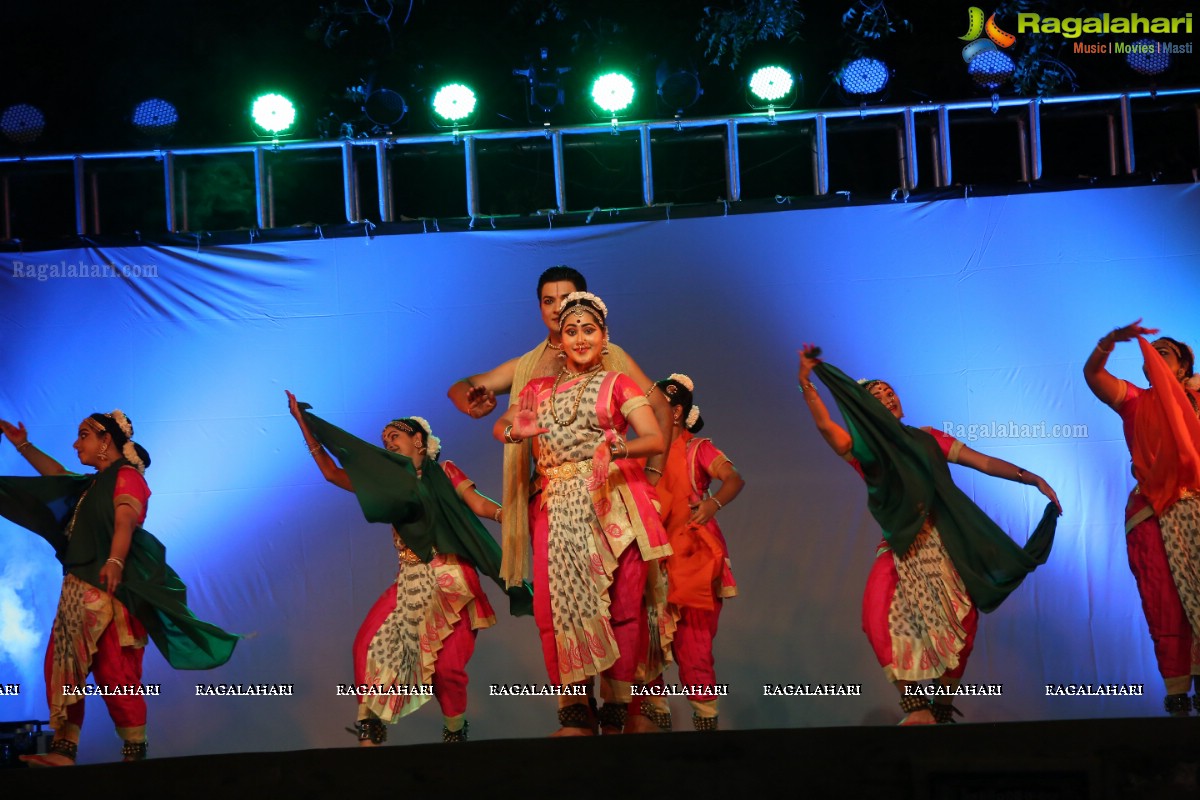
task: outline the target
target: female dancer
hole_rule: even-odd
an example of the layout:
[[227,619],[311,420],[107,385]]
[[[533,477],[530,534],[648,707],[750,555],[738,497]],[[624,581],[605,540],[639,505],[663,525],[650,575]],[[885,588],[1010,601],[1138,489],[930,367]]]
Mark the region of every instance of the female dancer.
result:
[[[483,590],[474,567],[477,562],[495,579],[500,550],[474,516],[501,521],[501,506],[478,492],[473,482],[451,462],[438,464],[440,444],[425,420],[417,416],[390,421],[381,432],[386,453],[312,415],[287,391],[289,407],[323,476],[337,487],[356,493],[369,520],[393,522],[393,540],[399,555],[399,575],[374,604],[355,637],[353,653],[358,699],[357,730],[360,746],[375,746],[387,741],[387,725],[418,709],[429,699],[423,688],[431,685],[444,715],[443,742],[460,742],[468,739],[466,666],[473,653],[477,631],[495,624],[495,614]],[[510,592],[515,604],[528,599],[527,589]],[[325,448],[337,453],[343,467],[338,466]],[[390,482],[382,497],[378,490]]]
[[48,753],[21,757],[33,766],[63,766],[75,763],[84,711],[84,688],[91,673],[123,741],[123,761],[137,761],[146,758],[146,705],[141,682],[143,652],[148,636],[175,669],[212,669],[227,662],[239,637],[196,619],[186,604],[186,588],[165,560],[165,547],[143,528],[150,491],[142,474],[151,462],[147,451],[134,441],[132,423],[119,409],[107,414],[95,413],[82,420],[74,446],[81,464],[98,470],[92,475],[73,474],[30,442],[24,425],[0,421],[0,430],[43,478],[0,478],[0,514],[47,539],[66,572],[45,660],[45,680],[53,738]]
[[[1084,366],[1084,377],[1093,394],[1120,414],[1137,484],[1129,496],[1125,514],[1129,565],[1136,581],[1166,691],[1165,710],[1172,715],[1187,716],[1193,704],[1200,711],[1200,451],[1200,379],[1194,375],[1194,353],[1186,344],[1164,336],[1149,344],[1140,336],[1158,332],[1141,326],[1141,319],[1102,336]],[[1144,390],[1108,373],[1104,366],[1116,343],[1135,339],[1139,340],[1150,388]],[[1198,691],[1189,704],[1188,691],[1194,680]]]
[[[629,377],[603,369],[602,358],[608,335],[605,304],[592,293],[574,292],[561,303],[558,320],[566,362],[558,376],[532,380],[494,428],[495,437],[506,444],[531,439],[542,489],[532,500],[534,610],[550,680],[555,684],[586,684],[598,674],[606,680],[605,704],[597,716],[605,732],[622,730],[634,680],[642,679],[637,670],[650,648],[651,632],[643,603],[649,562],[671,553],[643,468],[634,460],[662,452],[665,443],[647,399]],[[597,727],[588,696],[560,696],[558,735],[591,735]],[[631,426],[638,437],[627,441],[624,434]]]
[[[670,403],[674,430],[662,478],[656,486],[665,507],[663,516],[674,554],[667,559],[669,587],[668,599],[678,620],[673,641],[673,655],[679,667],[680,682],[686,687],[714,687],[716,682],[712,648],[724,599],[737,595],[726,542],[714,516],[741,493],[745,482],[732,462],[709,439],[695,436],[704,425],[698,406],[693,404],[694,382],[686,375],[676,374],[655,383]],[[709,731],[718,729],[718,701],[715,691],[689,693],[695,730]],[[642,713],[664,729],[670,729],[669,710],[664,710],[657,697],[643,698]],[[721,484],[717,492],[708,491],[714,479]]]
[[[875,379],[860,386],[831,365],[818,362],[819,350],[808,345],[800,352],[799,387],[821,435],[837,454],[847,459],[870,485],[869,508],[883,529],[884,541],[880,544],[863,599],[863,626],[881,667],[901,695],[902,725],[953,722],[952,692],[959,684],[973,645],[979,611],[991,612],[1033,569],[1047,559],[1061,506],[1046,480],[1011,463],[980,454],[944,433],[928,428],[919,429],[899,424],[904,410],[890,384]],[[960,464],[993,476],[1033,486],[1051,501],[1024,548],[1019,547],[953,484],[947,462]],[[850,432],[835,424],[808,376],[815,370],[833,394]],[[932,706],[923,692],[907,688],[932,677],[940,687]]]

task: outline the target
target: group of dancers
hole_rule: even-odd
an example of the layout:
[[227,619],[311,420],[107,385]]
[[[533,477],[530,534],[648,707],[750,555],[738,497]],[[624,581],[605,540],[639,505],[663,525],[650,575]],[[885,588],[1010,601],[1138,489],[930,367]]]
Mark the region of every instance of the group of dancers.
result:
[[[496,412],[499,395],[510,399],[491,430],[505,452],[501,501],[490,500],[452,461],[440,461],[441,443],[422,416],[387,421],[378,447],[332,425],[287,392],[288,406],[323,477],[356,496],[366,520],[390,524],[399,562],[398,576],[371,608],[353,642],[354,677],[359,687],[429,687],[442,709],[444,742],[467,740],[467,668],[478,632],[496,622],[479,573],[500,585],[514,615],[534,615],[549,684],[559,686],[556,737],[672,730],[665,693],[634,688],[663,686],[666,666],[676,663],[697,731],[717,730],[719,717],[713,645],[724,600],[738,594],[725,539],[714,517],[742,491],[745,482],[731,460],[705,437],[692,379],[677,373],[653,382],[609,336],[607,307],[576,270],[559,265],[542,273],[536,290],[548,337],[520,357],[451,385],[448,398],[464,413],[478,419]],[[980,612],[992,611],[1049,555],[1061,506],[1048,482],[1028,469],[979,453],[940,431],[904,425],[901,402],[888,382],[850,380],[807,344],[800,354],[798,389],[822,437],[868,484],[868,505],[884,532],[863,598],[863,628],[887,679],[899,692],[904,725],[954,722],[953,699],[972,648]],[[142,650],[149,638],[175,668],[210,669],[227,662],[239,637],[196,619],[186,605],[186,589],[164,560],[162,545],[142,528],[150,493],[143,474],[150,461],[122,411],[85,418],[73,447],[91,475],[75,475],[30,443],[24,425],[0,421],[0,430],[43,478],[0,478],[0,514],[46,538],[63,564],[65,578],[45,661],[46,686],[54,738],[47,753],[24,757],[38,767],[75,763],[84,696],[70,691],[92,677],[101,686],[139,684]],[[1102,336],[1083,369],[1089,388],[1122,416],[1137,481],[1126,514],[1129,554],[1166,688],[1166,711],[1186,715],[1200,700],[1187,694],[1200,673],[1200,389],[1191,348],[1141,326],[1139,321]],[[953,484],[948,462],[1034,487],[1049,500],[1038,526],[1020,547]],[[425,692],[360,691],[355,732],[363,747],[384,743],[388,726],[429,700]],[[130,761],[146,756],[144,697],[104,695]],[[1139,340],[1150,388],[1142,389],[1110,375],[1103,367],[1116,342]],[[844,417],[837,425],[813,381],[819,377]],[[911,691],[926,679],[949,691]],[[501,524],[499,545],[481,520]]]

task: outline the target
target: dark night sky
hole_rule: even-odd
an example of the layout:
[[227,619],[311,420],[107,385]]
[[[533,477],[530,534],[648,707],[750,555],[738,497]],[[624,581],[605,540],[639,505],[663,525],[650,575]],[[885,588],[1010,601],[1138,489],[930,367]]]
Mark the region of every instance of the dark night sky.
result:
[[[26,101],[42,107],[50,122],[42,148],[56,150],[125,148],[135,144],[125,123],[136,101],[156,94],[175,101],[183,118],[176,145],[246,141],[253,137],[244,113],[255,93],[270,87],[294,96],[304,116],[302,135],[315,136],[314,117],[331,110],[349,117],[357,112],[338,97],[346,86],[372,77],[402,85],[412,107],[420,104],[420,93],[444,71],[459,69],[472,73],[487,99],[477,127],[510,127],[527,125],[521,92],[510,71],[543,42],[565,56],[572,48],[571,34],[582,30],[578,14],[565,24],[532,25],[538,2],[517,3],[517,13],[494,1],[415,0],[407,27],[400,24],[409,6],[402,2],[393,19],[396,47],[387,47],[379,26],[355,26],[340,46],[330,49],[306,33],[322,4],[313,0],[177,0],[173,2],[126,2],[99,4],[7,3],[0,15],[7,64],[0,105]],[[890,5],[913,22],[914,32],[894,37],[885,49],[897,69],[891,103],[974,96],[958,58],[968,2],[894,2]],[[701,59],[695,36],[704,2],[614,0],[609,3],[576,3],[572,6],[623,23],[623,32],[614,38],[640,65],[644,79],[653,76],[649,54],[674,52]],[[788,49],[807,74],[803,106],[837,106],[839,102],[829,80],[849,45],[837,21],[848,2],[801,3],[809,17],[801,30],[803,40]],[[745,111],[738,81],[745,77],[724,67],[703,67],[706,94],[694,113],[715,114]],[[1077,56],[1069,63],[1079,71],[1080,90],[1145,85],[1116,58],[1084,62]],[[1162,84],[1200,84],[1199,53],[1184,58]],[[1143,13],[1174,8],[1194,9],[1195,3],[1131,3],[1113,0],[1099,10],[1137,9]],[[577,66],[596,54],[595,41],[584,38],[575,42]],[[413,114],[410,130],[427,130],[424,121]]]

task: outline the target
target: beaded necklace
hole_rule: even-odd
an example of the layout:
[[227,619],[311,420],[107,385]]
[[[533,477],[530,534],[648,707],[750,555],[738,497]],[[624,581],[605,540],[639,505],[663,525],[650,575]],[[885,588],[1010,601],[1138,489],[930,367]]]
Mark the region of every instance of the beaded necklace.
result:
[[573,374],[565,367],[561,370],[553,385],[550,401],[550,409],[552,420],[561,427],[566,427],[572,424],[576,419],[583,396],[588,387],[596,375],[603,367],[603,362],[584,372],[572,376],[579,377],[587,373],[588,377],[586,381],[582,381],[579,389],[576,393],[570,417],[566,420],[560,420],[556,408],[558,389],[564,375]]

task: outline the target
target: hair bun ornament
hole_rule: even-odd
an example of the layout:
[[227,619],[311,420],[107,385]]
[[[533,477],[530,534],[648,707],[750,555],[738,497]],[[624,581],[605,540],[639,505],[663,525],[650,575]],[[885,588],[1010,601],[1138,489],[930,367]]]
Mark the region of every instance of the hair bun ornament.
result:
[[125,414],[119,409],[115,409],[108,415],[113,418],[124,435],[129,439],[133,439],[133,430],[132,425]]
[[673,373],[669,376],[668,380],[674,381],[680,384],[690,392],[694,392],[694,382],[689,376],[679,373]]
[[418,416],[412,416],[408,418],[416,423],[422,428],[425,435],[427,453],[428,457],[435,459],[441,448],[441,440],[437,437],[433,435],[430,423],[425,418]]
[[864,386],[872,382],[872,379],[862,378],[857,380],[857,385]]
[[1184,383],[1185,388],[1194,392],[1200,392],[1200,373],[1187,379]]
[[697,405],[693,405],[685,421],[686,428],[690,428],[694,427],[700,416],[700,407]]

